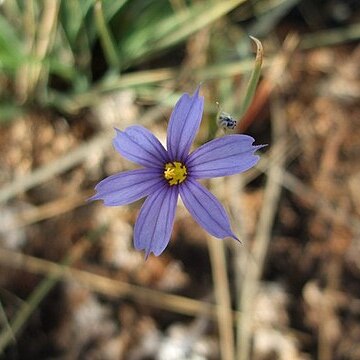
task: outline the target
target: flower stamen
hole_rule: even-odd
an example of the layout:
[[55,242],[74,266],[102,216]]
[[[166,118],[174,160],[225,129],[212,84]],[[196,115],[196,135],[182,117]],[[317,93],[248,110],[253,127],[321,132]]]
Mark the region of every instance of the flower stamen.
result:
[[168,182],[170,186],[175,185],[177,185],[183,182],[184,182],[187,177],[187,171],[186,167],[183,163],[174,161],[176,162],[174,162],[165,164],[164,176],[165,178]]

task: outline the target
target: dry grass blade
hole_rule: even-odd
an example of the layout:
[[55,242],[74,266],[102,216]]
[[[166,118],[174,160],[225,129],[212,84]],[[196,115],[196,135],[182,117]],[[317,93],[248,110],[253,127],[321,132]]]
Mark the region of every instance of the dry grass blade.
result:
[[[354,233],[360,233],[360,220],[356,217],[350,214],[348,210],[341,207],[342,206],[336,207],[327,199],[322,195],[308,186],[294,175],[285,170],[280,179],[275,175],[274,180],[279,182],[283,187],[296,195],[300,198],[306,201],[308,205],[313,207],[325,217],[334,221],[339,224],[345,225],[354,231]],[[243,177],[243,180],[245,184],[249,182],[258,176],[257,170],[267,174],[272,163],[275,167],[281,157],[285,157],[290,160],[299,155],[299,147],[295,144],[292,145],[293,140],[284,140],[275,146],[272,146],[272,155],[270,158],[264,154],[253,170],[248,171]]]
[[[36,309],[44,298],[57,282],[59,278],[60,272],[56,272],[47,274],[47,278],[40,283],[30,295],[26,302],[23,303],[11,322],[9,327],[5,328],[0,334],[0,355],[8,345],[21,330]],[[83,240],[79,242],[69,251],[69,255],[63,260],[62,264],[58,265],[60,269],[66,264],[71,264],[82,256],[90,244],[88,241]]]
[[41,77],[42,72],[46,72],[46,68],[41,62],[45,57],[49,49],[52,45],[55,33],[57,23],[58,13],[60,5],[60,1],[56,0],[45,2],[41,20],[39,24],[38,29],[36,36],[37,41],[34,44],[33,52],[36,59],[38,59],[39,63],[28,66],[26,73],[27,77],[27,94],[23,94],[26,96],[33,92],[35,88]]
[[288,161],[295,159],[300,153],[300,149],[298,145],[294,143],[295,139],[290,137],[287,139],[282,139],[276,144],[271,146],[271,157],[265,154],[262,155],[259,162],[257,163],[255,167],[251,169],[242,175],[242,180],[244,186],[259,176],[259,171],[262,173],[267,173],[272,163],[278,163],[282,158],[286,157]]
[[89,190],[83,192],[74,194],[70,196],[64,197],[37,207],[32,208],[28,210],[25,210],[19,214],[18,214],[16,223],[9,225],[5,225],[2,231],[5,232],[13,230],[13,229],[22,227],[60,215],[70,211],[80,206],[86,205],[86,200],[93,194],[94,190]]
[[[140,286],[130,284],[126,282],[112,279],[108,277],[96,274],[86,271],[64,266],[53,262],[22,254],[11,250],[2,249],[0,251],[0,264],[12,268],[23,269],[32,273],[50,276],[56,276],[58,280],[75,281],[91,290],[105,295],[110,297],[134,299],[134,301],[165,310],[190,316],[205,316],[216,321],[218,312],[217,306],[205,301],[196,300],[181,296],[170,294]],[[232,311],[232,322],[236,321],[240,316],[239,312]]]
[[[264,195],[263,205],[260,214],[259,220],[251,254],[252,258],[247,264],[247,268],[244,277],[241,296],[240,309],[243,315],[241,320],[238,325],[239,334],[238,353],[238,359],[246,360],[250,358],[250,351],[252,332],[253,308],[254,300],[256,296],[259,281],[261,276],[266,255],[271,237],[271,231],[281,193],[281,184],[274,178],[281,179],[286,158],[284,157],[275,165],[274,161],[270,166]],[[285,137],[285,119],[280,105],[277,101],[274,105],[273,114],[274,127],[273,142],[275,144],[281,139]]]
[[21,177],[6,185],[0,190],[0,203],[4,203],[18,194],[38,185],[59,174],[69,169],[85,160],[89,155],[91,153],[101,152],[101,150],[111,145],[112,133],[105,132],[98,135],[90,141],[81,145],[69,153],[53,162],[47,164],[25,177]]
[[282,184],[283,187],[292,192],[298,196],[303,199],[310,205],[317,209],[321,214],[339,224],[345,225],[354,230],[354,233],[360,234],[360,220],[356,217],[351,215],[348,210],[346,210],[341,207],[336,208],[326,199],[317,192],[312,189],[306,185],[294,175],[290,173],[285,171],[281,179],[276,176],[275,175],[274,180]]
[[227,273],[226,258],[224,248],[224,243],[212,237],[208,237],[208,247],[211,261],[212,275],[214,283],[215,297],[217,305],[217,316],[220,338],[220,347],[222,358],[224,360],[235,360],[234,347],[234,337],[232,315],[229,285]]

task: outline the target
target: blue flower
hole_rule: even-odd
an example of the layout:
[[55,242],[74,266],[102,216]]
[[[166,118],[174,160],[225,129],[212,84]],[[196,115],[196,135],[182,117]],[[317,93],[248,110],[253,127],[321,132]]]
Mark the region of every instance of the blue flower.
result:
[[237,239],[231,229],[229,220],[224,208],[214,195],[196,180],[224,176],[240,173],[252,167],[258,162],[259,157],[253,153],[262,146],[253,146],[254,139],[250,136],[236,134],[220,137],[206,143],[189,154],[190,148],[199,128],[203,112],[204,100],[197,89],[193,95],[183,94],[175,106],[170,118],[167,133],[167,150],[150,131],[139,125],[131,126],[122,131],[116,129],[116,136],[112,142],[115,148],[122,156],[144,168],[127,171],[115,174],[104,179],[95,188],[97,193],[89,200],[103,200],[106,206],[126,205],[144,197],[147,197],[141,209],[134,228],[134,244],[136,249],[145,251],[146,258],[152,251],[157,257],[163,252],[169,242],[173,226],[178,197],[180,195],[185,206],[196,221],[209,233],[215,237],[220,238],[230,237]]

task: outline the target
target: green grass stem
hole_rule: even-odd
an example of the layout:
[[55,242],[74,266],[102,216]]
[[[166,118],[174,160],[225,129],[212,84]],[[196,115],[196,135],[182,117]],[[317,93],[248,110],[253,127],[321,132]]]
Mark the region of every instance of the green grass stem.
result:
[[257,47],[257,51],[253,70],[250,77],[247,87],[244,99],[241,105],[239,119],[241,119],[248,109],[252,101],[255,94],[258,82],[260,77],[262,64],[263,60],[263,47],[260,41],[254,37],[250,36],[251,39],[255,42]]
[[114,70],[118,70],[120,67],[120,59],[116,47],[115,42],[111,34],[106,22],[103,11],[102,6],[102,2],[99,0],[96,1],[94,9],[95,21],[98,31],[99,37],[101,42],[105,57],[110,67]]

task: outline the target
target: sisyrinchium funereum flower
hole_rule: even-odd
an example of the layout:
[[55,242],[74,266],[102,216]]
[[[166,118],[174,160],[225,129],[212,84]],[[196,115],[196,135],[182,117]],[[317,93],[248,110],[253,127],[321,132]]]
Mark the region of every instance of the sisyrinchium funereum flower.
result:
[[136,249],[145,251],[146,258],[151,252],[158,256],[163,252],[169,242],[173,226],[176,208],[179,194],[187,209],[196,221],[209,233],[215,237],[222,239],[228,237],[238,240],[231,229],[229,219],[222,204],[201,184],[196,180],[231,175],[243,172],[256,164],[260,158],[253,153],[262,146],[253,146],[254,139],[250,136],[237,134],[228,135],[209,141],[189,154],[190,148],[199,128],[203,112],[204,100],[199,94],[199,86],[193,95],[183,94],[175,106],[170,118],[167,133],[167,150],[150,131],[139,125],[130,126],[123,131],[116,129],[116,136],[112,142],[117,152],[129,160],[143,167],[142,168],[123,172],[112,175],[101,181],[95,188],[97,193],[89,200],[102,200],[106,206],[126,205],[142,198],[147,197],[140,210],[134,229],[134,245]]

